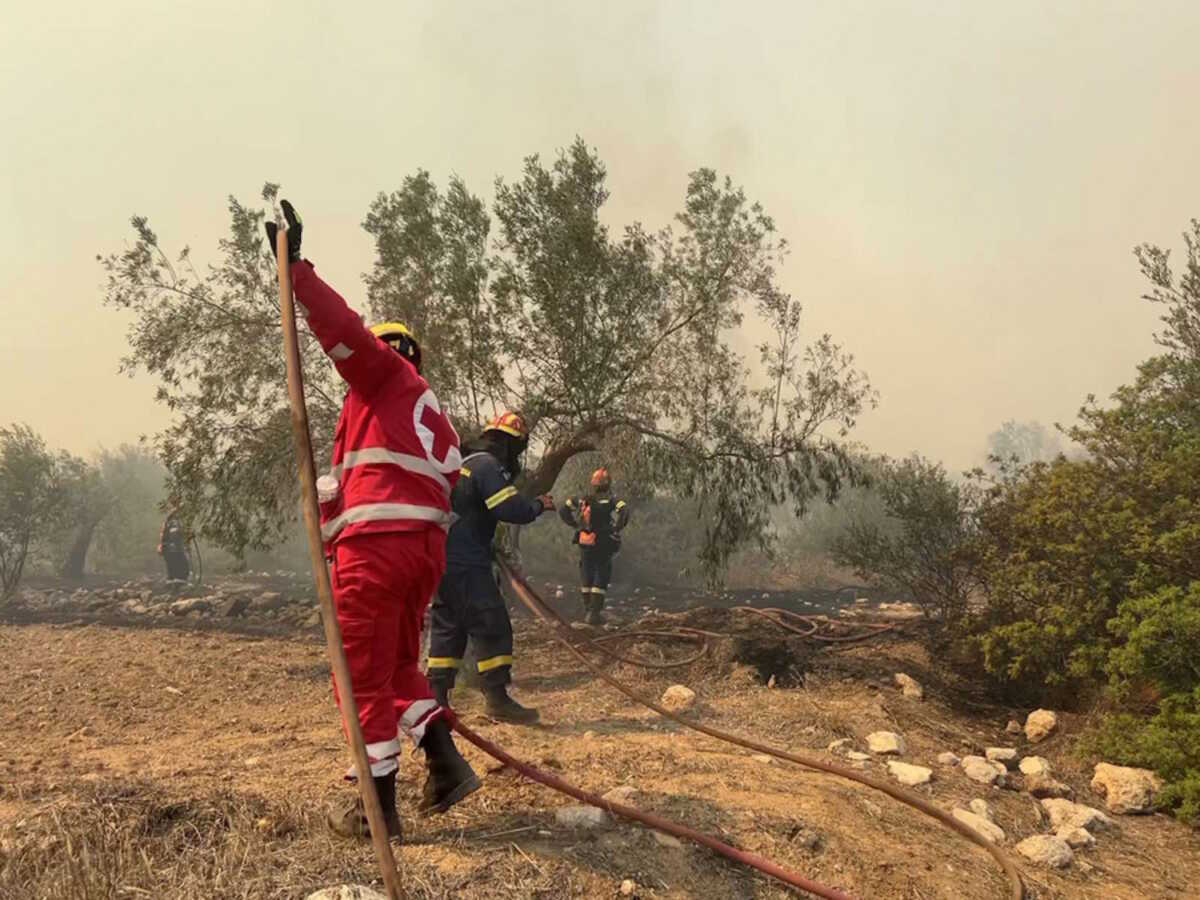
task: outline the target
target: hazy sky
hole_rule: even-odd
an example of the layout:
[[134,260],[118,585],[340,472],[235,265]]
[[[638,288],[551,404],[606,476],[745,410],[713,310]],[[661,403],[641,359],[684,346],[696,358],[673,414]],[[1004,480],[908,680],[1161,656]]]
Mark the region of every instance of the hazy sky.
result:
[[130,214],[146,214],[170,253],[190,243],[197,261],[211,260],[226,225],[226,195],[254,201],[264,180],[279,181],[305,215],[307,252],[342,292],[359,301],[373,248],[360,223],[373,196],[422,166],[443,182],[452,171],[489,198],[494,175],[514,176],[527,153],[552,154],[579,133],[599,150],[610,171],[610,219],[660,226],[680,207],[688,170],[708,165],[730,174],[767,207],[795,249],[781,282],[805,302],[810,332],[830,331],[853,351],[881,393],[881,407],[862,421],[857,438],[893,455],[918,449],[960,469],[980,460],[986,435],[1007,418],[1068,421],[1088,392],[1107,395],[1150,351],[1156,312],[1145,303],[1131,247],[1144,240],[1172,246],[1200,203],[1197,189],[1200,2],[753,2],[327,3],[7,3],[0,33],[0,422],[25,421],[55,444],[83,453],[155,431],[166,421],[149,381],[116,374],[127,322],[101,304],[103,274],[94,256],[124,247]]

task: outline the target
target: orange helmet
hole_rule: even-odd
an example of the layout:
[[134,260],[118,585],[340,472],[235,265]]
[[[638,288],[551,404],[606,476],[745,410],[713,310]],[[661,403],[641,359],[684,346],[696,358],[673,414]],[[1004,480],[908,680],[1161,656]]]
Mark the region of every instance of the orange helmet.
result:
[[504,433],[526,442],[529,435],[528,430],[522,418],[516,412],[506,411],[492,418],[484,428],[484,432],[495,431]]
[[593,472],[591,478],[591,486],[598,489],[607,489],[611,487],[611,476],[606,468],[602,467]]

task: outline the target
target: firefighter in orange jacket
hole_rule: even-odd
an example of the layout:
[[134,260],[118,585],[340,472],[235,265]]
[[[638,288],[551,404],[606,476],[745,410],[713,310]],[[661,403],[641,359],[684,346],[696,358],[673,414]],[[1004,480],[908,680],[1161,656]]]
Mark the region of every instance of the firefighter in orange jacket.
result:
[[594,625],[604,624],[602,614],[612,573],[612,558],[619,551],[621,543],[620,533],[628,521],[628,509],[625,501],[615,498],[611,491],[611,478],[606,468],[599,468],[591,476],[592,493],[584,498],[569,498],[560,509],[560,516],[565,523],[576,529],[573,540],[580,548],[581,591],[586,623]]
[[[371,770],[391,835],[399,838],[401,828],[395,805],[397,760],[405,736],[425,752],[428,773],[417,809],[423,814],[442,812],[480,787],[480,781],[454,745],[444,714],[419,666],[420,636],[424,611],[445,567],[445,537],[450,517],[450,497],[461,463],[458,437],[421,373],[421,347],[402,323],[386,323],[367,329],[343,299],[318,277],[310,262],[300,259],[301,220],[289,202],[283,201],[296,305],[348,386],[335,432],[331,472],[318,480],[323,539],[331,559],[334,600]],[[370,832],[358,792],[354,802],[329,817],[329,825],[341,835],[365,837]],[[266,223],[270,247],[275,251],[276,224]]]

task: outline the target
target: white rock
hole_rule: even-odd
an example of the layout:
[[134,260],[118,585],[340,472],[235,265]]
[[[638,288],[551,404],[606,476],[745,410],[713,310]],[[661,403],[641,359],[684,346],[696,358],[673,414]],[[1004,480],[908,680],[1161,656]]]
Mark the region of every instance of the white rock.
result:
[[959,756],[953,752],[947,751],[938,755],[937,759],[938,765],[951,767],[960,765],[961,760]]
[[994,817],[992,812],[986,801],[980,798],[974,798],[968,804],[970,811],[980,816],[990,822],[994,822]]
[[621,896],[632,896],[635,894],[637,887],[636,883],[630,879],[624,879],[621,884],[619,890]]
[[1100,810],[1060,798],[1048,798],[1041,800],[1041,806],[1047,813],[1051,826],[1057,829],[1067,824],[1091,830],[1112,826],[1112,820]]
[[852,745],[853,741],[849,738],[843,738],[832,741],[827,747],[827,752],[836,753],[843,750]]
[[1001,828],[984,817],[960,808],[955,808],[952,812],[953,817],[967,825],[991,843],[1003,843],[1006,839],[1006,834]]
[[1066,867],[1072,862],[1074,854],[1066,842],[1057,836],[1049,835],[1034,835],[1017,844],[1016,848],[1019,853],[1034,862],[1051,867],[1058,868]]
[[904,696],[916,699],[923,699],[923,688],[921,684],[910,676],[904,673],[899,672],[894,674],[894,681],[897,686],[900,687]]
[[989,747],[985,749],[985,756],[989,761],[1001,763],[1007,768],[1015,768],[1020,759],[1017,750],[1013,748]]
[[868,748],[872,753],[902,755],[905,751],[905,744],[903,738],[897,733],[885,731],[876,731],[867,736]]
[[929,783],[932,777],[932,770],[926,767],[904,763],[899,761],[889,760],[887,764],[889,770],[893,777],[902,784],[911,787]]
[[609,815],[606,811],[592,806],[568,806],[556,809],[555,817],[558,824],[566,827],[584,829],[595,829],[607,826],[611,820]]
[[1107,809],[1115,814],[1133,814],[1146,813],[1153,810],[1155,794],[1162,789],[1161,779],[1152,771],[1146,769],[1118,766],[1100,762],[1095,767],[1091,787],[1095,791],[1105,797]]
[[1036,798],[1042,799],[1049,798],[1072,798],[1074,793],[1070,786],[1054,779],[1051,775],[1038,775],[1026,776],[1024,787],[1027,792]]
[[1039,708],[1028,715],[1025,725],[1025,732],[1027,739],[1031,742],[1036,743],[1043,740],[1056,730],[1058,723],[1057,715],[1052,711]]
[[661,846],[674,849],[682,849],[683,845],[681,841],[671,835],[653,830],[652,834],[656,842]]
[[695,692],[685,686],[677,684],[669,687],[665,690],[660,700],[661,705],[670,711],[678,713],[689,710],[695,705],[696,697]]
[[1029,776],[1044,775],[1049,776],[1051,773],[1051,768],[1048,762],[1045,758],[1038,756],[1029,756],[1021,759],[1019,766],[1020,772]]
[[852,750],[845,754],[847,758],[853,761],[862,762],[872,758],[870,754]]
[[1022,733],[1022,726],[1017,720],[1009,720],[1006,726],[1006,733],[1013,735],[1018,735]]
[[765,754],[755,754],[750,757],[754,761],[763,764],[771,764],[774,762],[774,758]]
[[980,756],[967,756],[960,761],[960,765],[967,777],[979,783],[989,785],[995,784],[1004,778],[1004,768],[1002,764],[993,763]]
[[634,806],[633,800],[637,793],[637,789],[632,786],[627,785],[624,785],[614,788],[602,795],[602,798],[610,802],[630,806]]
[[358,885],[343,884],[338,886],[322,889],[308,895],[306,900],[388,900],[385,896],[370,888]]
[[1092,846],[1095,842],[1095,838],[1090,832],[1083,828],[1072,825],[1065,825],[1056,831],[1056,836],[1073,848],[1079,848]]

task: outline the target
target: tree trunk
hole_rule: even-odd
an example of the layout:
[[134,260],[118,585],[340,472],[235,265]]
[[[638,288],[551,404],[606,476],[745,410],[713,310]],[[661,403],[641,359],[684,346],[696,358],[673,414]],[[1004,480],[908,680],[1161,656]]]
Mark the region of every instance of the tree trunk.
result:
[[80,524],[76,532],[73,542],[60,571],[62,577],[74,580],[83,580],[86,559],[96,528],[101,518],[94,518]]
[[585,427],[565,440],[556,443],[549,447],[535,470],[525,474],[524,485],[530,495],[537,496],[550,492],[566,463],[575,455],[598,449],[593,436],[602,430],[602,426],[596,425]]
[[25,534],[19,547],[13,549],[12,555],[4,554],[3,565],[0,569],[0,575],[2,579],[0,586],[0,604],[6,603],[16,591],[19,585],[27,555],[29,543],[29,535]]

